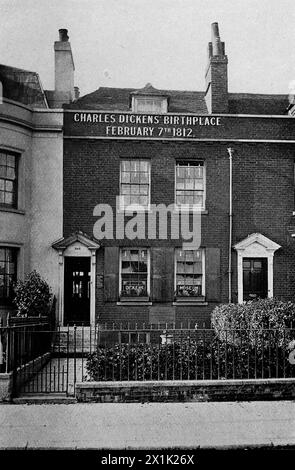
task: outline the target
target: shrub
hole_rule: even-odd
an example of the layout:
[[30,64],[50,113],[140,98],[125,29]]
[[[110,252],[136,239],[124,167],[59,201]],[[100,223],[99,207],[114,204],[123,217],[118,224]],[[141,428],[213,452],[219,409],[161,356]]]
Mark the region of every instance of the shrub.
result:
[[288,360],[288,353],[285,348],[269,344],[260,349],[246,342],[241,345],[230,344],[209,336],[204,339],[187,340],[170,344],[154,345],[141,343],[135,344],[117,344],[110,346],[99,346],[97,351],[89,355],[86,362],[87,377],[89,381],[154,380],[164,380],[227,379],[239,378],[243,379],[258,378],[291,377],[293,372]]
[[269,345],[286,347],[292,337],[292,333],[288,328],[292,327],[292,322],[295,318],[295,305],[291,302],[286,302],[273,298],[269,299],[262,299],[245,302],[242,304],[226,304],[217,306],[213,311],[211,317],[212,326],[219,340],[242,348],[244,343],[259,350]]
[[89,379],[97,381],[104,380],[170,380],[203,378],[203,374],[210,376],[211,352],[211,343],[206,341],[185,340],[180,343],[177,342],[170,344],[155,345],[143,343],[131,344],[122,344],[118,343],[112,346],[106,346],[98,347],[97,351],[88,356],[86,364],[86,368]]
[[17,308],[18,314],[20,316],[36,316],[48,314],[49,304],[52,297],[51,289],[47,282],[42,278],[38,272],[33,271],[27,275],[24,281],[19,280],[16,284],[14,302]]

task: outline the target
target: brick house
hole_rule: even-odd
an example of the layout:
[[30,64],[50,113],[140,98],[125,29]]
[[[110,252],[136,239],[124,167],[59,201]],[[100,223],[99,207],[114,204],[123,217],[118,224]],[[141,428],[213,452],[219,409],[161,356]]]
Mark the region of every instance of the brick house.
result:
[[[0,230],[0,281],[0,306],[2,285],[10,283],[11,264],[20,277],[33,268],[38,269],[51,283],[58,302],[57,316],[60,324],[133,323],[209,323],[212,310],[217,304],[273,296],[285,299],[294,299],[295,288],[294,221],[294,143],[293,98],[286,95],[266,95],[228,92],[227,60],[217,23],[213,23],[204,91],[157,90],[150,83],[140,89],[101,88],[79,99],[74,83],[74,64],[67,30],[60,30],[60,38],[55,43],[55,91],[44,91],[39,87],[47,117],[39,111],[38,127],[36,103],[23,103],[19,97],[6,96],[5,101],[13,115],[13,100],[19,101],[18,114],[10,123],[13,127],[12,140],[20,126],[24,107],[28,107],[26,119],[32,122],[25,148],[21,141],[14,145],[0,140]],[[1,202],[9,190],[8,166],[7,154],[17,152],[26,169],[27,189],[26,209]],[[3,68],[0,77],[6,91],[16,88],[6,84],[8,74]],[[36,144],[42,132],[49,138],[39,149]],[[188,234],[192,231],[196,243],[190,245]],[[24,184],[22,175],[18,172],[19,189]],[[7,255],[7,250],[17,254],[18,260]],[[0,114],[1,122],[7,122],[7,114]],[[59,120],[63,116],[63,128]]]
[[[208,65],[205,76],[205,91],[156,90],[150,83],[141,89],[100,88],[64,108],[63,238],[53,245],[60,257],[60,319],[62,323],[131,322],[143,323],[188,322],[209,323],[211,310],[220,302],[239,302],[260,297],[294,298],[295,282],[292,218],[294,207],[294,129],[288,96],[233,93],[228,92],[227,67],[228,61],[224,44],[219,38],[218,23],[212,23],[212,39],[208,48]],[[194,210],[199,214],[200,243],[192,248],[183,249],[184,236],[180,229],[178,237],[171,230],[180,208],[193,225]],[[167,220],[167,236],[163,236],[159,225],[162,216],[156,220],[153,236],[148,230],[148,218],[161,204],[171,208]],[[134,228],[136,236],[127,236],[117,225],[132,226],[132,209],[140,204],[143,210]],[[101,204],[111,208],[111,214],[106,221],[104,239],[99,239],[96,228],[102,225]]]

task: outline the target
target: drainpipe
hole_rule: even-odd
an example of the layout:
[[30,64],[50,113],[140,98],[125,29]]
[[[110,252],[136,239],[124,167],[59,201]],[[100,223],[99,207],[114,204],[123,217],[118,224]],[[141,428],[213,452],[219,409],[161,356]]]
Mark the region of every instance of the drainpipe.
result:
[[231,280],[232,272],[232,157],[234,152],[234,148],[229,148],[227,149],[229,156],[229,170],[230,174],[229,189],[229,244],[228,251],[229,249],[228,260],[228,302],[231,303],[232,301],[232,278]]

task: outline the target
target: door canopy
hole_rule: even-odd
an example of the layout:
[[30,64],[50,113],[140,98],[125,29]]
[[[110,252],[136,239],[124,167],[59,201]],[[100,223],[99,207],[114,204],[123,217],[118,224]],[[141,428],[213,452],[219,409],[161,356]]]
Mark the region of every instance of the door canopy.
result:
[[65,238],[64,237],[61,239],[57,241],[52,244],[52,247],[58,251],[64,251],[69,247],[75,244],[80,244],[84,246],[90,250],[96,250],[100,248],[100,244],[98,240],[94,238],[91,238],[86,234],[81,231],[78,231]]
[[235,249],[242,254],[243,257],[267,257],[272,254],[281,247],[281,246],[263,235],[259,233],[253,233],[235,245],[234,246]]

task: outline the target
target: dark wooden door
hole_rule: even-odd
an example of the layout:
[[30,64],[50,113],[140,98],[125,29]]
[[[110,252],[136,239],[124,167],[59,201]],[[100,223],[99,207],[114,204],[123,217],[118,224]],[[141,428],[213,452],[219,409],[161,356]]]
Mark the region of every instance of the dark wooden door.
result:
[[259,298],[267,298],[267,258],[243,258],[243,300],[253,300]]
[[64,293],[64,324],[90,324],[90,257],[65,257],[65,277],[64,284],[65,288]]

